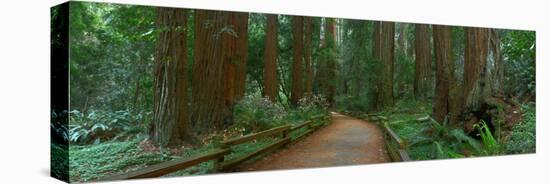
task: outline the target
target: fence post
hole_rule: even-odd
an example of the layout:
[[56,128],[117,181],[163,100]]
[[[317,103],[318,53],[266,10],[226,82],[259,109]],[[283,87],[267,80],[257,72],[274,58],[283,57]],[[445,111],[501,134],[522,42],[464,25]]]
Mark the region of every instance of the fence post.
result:
[[[214,170],[215,172],[219,172],[223,170],[224,168],[222,166],[223,161],[224,163],[224,159],[225,155],[222,156],[214,160]],[[229,146],[225,144],[221,143],[223,144],[219,147],[222,149],[226,149],[230,147]]]
[[[286,139],[286,138],[290,137],[290,128],[287,129],[282,132],[283,137],[282,135],[282,139]],[[288,147],[290,145],[290,141],[288,144],[287,142],[284,146],[284,147]]]

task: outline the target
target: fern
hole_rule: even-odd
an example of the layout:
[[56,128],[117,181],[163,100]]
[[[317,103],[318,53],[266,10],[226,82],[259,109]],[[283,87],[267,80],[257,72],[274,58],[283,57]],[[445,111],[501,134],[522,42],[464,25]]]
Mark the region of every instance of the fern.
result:
[[452,129],[450,133],[455,139],[459,141],[468,143],[467,145],[477,152],[481,152],[482,150],[482,148],[479,142],[475,139],[469,136],[461,129]]
[[474,125],[474,129],[475,128],[480,132],[481,140],[483,144],[483,150],[480,155],[486,155],[484,156],[491,155],[497,155],[501,154],[502,151],[501,146],[499,143],[492,134],[486,123],[482,120],[479,124]]

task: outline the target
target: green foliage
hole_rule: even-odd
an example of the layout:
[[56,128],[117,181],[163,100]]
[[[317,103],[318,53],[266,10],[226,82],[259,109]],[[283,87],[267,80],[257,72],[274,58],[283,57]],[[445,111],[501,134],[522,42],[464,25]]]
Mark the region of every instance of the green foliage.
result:
[[498,155],[502,153],[502,149],[500,143],[494,137],[491,132],[486,123],[482,120],[479,124],[475,124],[474,127],[480,132],[481,140],[483,144],[483,150],[479,153],[478,154],[486,156],[493,155]]
[[265,15],[259,14],[249,14],[248,40],[248,53],[247,74],[253,82],[249,82],[247,86],[247,92],[252,93],[263,87],[263,79],[265,40],[265,29],[267,20]]
[[50,147],[51,153],[50,157],[51,163],[51,175],[55,177],[67,181],[69,180],[68,176],[69,176],[68,172],[69,170],[68,147],[65,145],[58,144],[54,143],[51,143]]
[[372,34],[372,23],[356,20],[343,20],[343,26],[344,32],[348,34],[342,35],[343,43],[340,50],[342,61],[341,65],[342,65],[339,75],[340,81],[337,86],[339,94],[336,97],[336,106],[342,111],[350,111],[357,112],[368,111],[374,109],[374,87],[378,79],[376,72],[371,71],[377,71],[381,66],[379,62],[375,62],[372,57],[372,46],[373,44],[371,40]]
[[71,181],[87,181],[104,177],[149,165],[156,164],[171,159],[158,152],[144,152],[140,146],[141,139],[135,139],[125,142],[109,142],[96,145],[77,146],[71,145],[69,149],[70,169],[70,177]]
[[536,109],[534,104],[528,104],[522,106],[523,117],[522,121],[515,125],[512,130],[509,140],[506,143],[506,153],[514,154],[527,153],[536,153]]
[[457,158],[476,156],[483,156],[498,155],[502,154],[502,149],[503,145],[495,138],[489,130],[485,122],[481,122],[475,127],[480,133],[481,141],[469,136],[462,128],[449,124],[447,118],[442,122],[437,122],[432,119],[425,121],[418,121],[431,112],[431,104],[423,101],[418,101],[411,97],[410,99],[400,100],[396,103],[399,108],[393,109],[388,109],[377,114],[387,117],[390,126],[398,135],[408,143],[408,153],[413,160],[427,160],[434,159]]
[[[463,129],[453,127],[447,124],[447,120],[446,118],[442,125],[432,120],[432,139],[435,145],[434,148],[436,153],[435,158],[460,158],[468,156],[484,156],[499,155],[502,153],[501,144],[495,139],[484,120],[474,126],[480,133],[481,139],[481,143],[477,140],[467,135]],[[462,154],[467,153],[467,156]]]
[[408,95],[412,95],[413,87],[414,83],[415,69],[415,62],[413,58],[405,53],[401,52],[395,52],[395,58],[394,83],[394,92],[398,97],[402,97]]
[[324,115],[328,114],[328,103],[324,97],[320,96],[313,96],[309,98],[305,97],[299,100],[299,106],[296,108],[284,108],[281,104],[272,102],[268,99],[263,97],[258,93],[256,93],[247,95],[234,106],[234,123],[230,130],[238,130],[242,129],[241,133],[247,134],[264,130],[285,124],[292,123],[301,123],[317,115]]
[[129,109],[133,111],[140,111],[151,108],[152,95],[151,90],[145,90],[152,88],[152,74],[152,65],[156,36],[154,32],[154,8],[150,7],[82,2],[71,2],[70,21],[70,34],[69,38],[70,48],[70,59],[69,63],[71,79],[70,102],[72,108],[78,109],[85,113],[90,110],[98,109],[115,111],[122,109]]
[[314,95],[310,97],[305,97],[299,100],[298,106],[296,110],[303,116],[306,118],[310,118],[317,115],[324,115],[328,114],[328,110],[329,104],[327,100],[324,96],[320,95]]
[[536,41],[536,36],[534,31],[505,31],[502,40],[502,53],[504,57],[505,72],[505,90],[510,93],[521,95],[528,94],[534,95],[536,91],[535,87],[536,83]]
[[235,105],[234,110],[234,127],[244,128],[244,133],[256,132],[259,131],[264,130],[281,125],[287,114],[283,106],[277,103],[273,103],[268,99],[263,97],[258,93],[254,93],[256,94],[247,95]]
[[71,143],[84,144],[95,143],[95,144],[110,140],[119,140],[130,139],[140,133],[145,132],[147,124],[143,122],[149,122],[150,117],[150,113],[131,114],[129,111],[117,111],[113,113],[112,112],[94,111],[86,115],[77,110],[70,111],[69,139]]

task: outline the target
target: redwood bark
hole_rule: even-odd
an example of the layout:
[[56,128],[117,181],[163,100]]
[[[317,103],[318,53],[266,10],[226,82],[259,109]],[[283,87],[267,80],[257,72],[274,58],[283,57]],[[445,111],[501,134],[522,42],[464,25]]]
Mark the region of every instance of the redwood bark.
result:
[[208,133],[216,130],[220,130],[232,124],[232,109],[239,92],[236,88],[240,88],[237,80],[237,76],[242,74],[242,69],[239,69],[238,63],[242,63],[243,56],[239,54],[246,45],[238,41],[243,35],[239,35],[240,28],[239,13],[217,11],[201,10],[197,10],[195,14],[195,43],[194,54],[195,60],[193,66],[192,85],[193,83],[192,96],[192,109],[191,120],[194,132],[198,134]]
[[292,30],[293,40],[293,50],[294,50],[293,54],[292,75],[291,94],[291,98],[290,100],[292,105],[298,105],[299,100],[302,98],[303,94],[303,88],[302,90],[303,82],[302,84],[303,78],[302,66],[303,48],[303,17],[299,16],[294,16],[292,21],[292,25],[293,31]]
[[336,47],[336,27],[335,20],[331,18],[326,18],[325,27],[324,41],[324,45],[326,53],[324,61],[324,68],[325,76],[324,81],[320,81],[325,84],[325,94],[328,102],[331,107],[335,104],[336,86],[336,81],[337,83],[336,74],[337,69],[336,52],[337,52]]
[[376,99],[375,105],[377,109],[382,109],[389,106],[393,105],[393,81],[394,59],[394,55],[395,39],[394,41],[395,28],[394,23],[390,22],[375,22],[374,38],[373,55],[375,59],[378,63],[380,67],[379,68],[378,74],[379,79],[377,83],[376,92]]
[[504,68],[502,55],[501,50],[501,46],[500,35],[497,29],[491,29],[490,32],[490,49],[493,60],[493,67],[494,71],[492,72],[493,76],[493,91],[497,93],[503,93]]
[[312,18],[310,17],[305,17],[304,20],[304,50],[305,72],[305,92],[304,92],[306,96],[311,96],[313,92],[313,78],[312,47]]
[[432,60],[430,44],[430,37],[428,31],[430,25],[420,24],[416,24],[415,27],[415,70],[414,93],[416,98],[425,100],[431,90],[432,78],[431,80],[432,70]]
[[464,98],[462,107],[463,111],[467,109],[470,110],[477,110],[481,106],[484,96],[489,92],[484,90],[484,85],[491,85],[485,83],[484,78],[487,77],[485,68],[487,63],[488,49],[489,45],[488,43],[489,29],[485,28],[465,28],[466,36],[465,55],[463,79],[464,79],[463,92],[462,94]]
[[186,10],[177,8],[157,8],[157,14],[156,25],[159,30],[158,39],[156,49],[154,76],[154,88],[153,99],[154,103],[153,114],[153,127],[151,132],[154,141],[161,146],[174,146],[179,145],[189,138],[187,107],[187,94],[186,89],[187,85],[186,68],[187,62],[186,35],[187,19]]
[[273,14],[267,15],[266,38],[265,44],[264,65],[264,95],[272,101],[275,102],[277,99],[278,86],[277,77],[277,59],[278,41],[277,37],[278,33],[278,24],[277,15]]
[[244,96],[246,88],[246,73],[248,58],[248,22],[249,14],[240,12],[238,13],[233,13],[236,19],[234,25],[235,23],[235,27],[237,34],[238,39],[237,42],[237,46],[236,57],[234,62],[236,66],[235,85],[235,100],[240,100]]
[[450,89],[453,84],[454,79],[453,74],[454,67],[453,62],[451,28],[447,26],[433,25],[433,32],[435,55],[436,78],[436,82],[434,98],[433,103],[433,117],[437,122],[442,122],[451,110]]

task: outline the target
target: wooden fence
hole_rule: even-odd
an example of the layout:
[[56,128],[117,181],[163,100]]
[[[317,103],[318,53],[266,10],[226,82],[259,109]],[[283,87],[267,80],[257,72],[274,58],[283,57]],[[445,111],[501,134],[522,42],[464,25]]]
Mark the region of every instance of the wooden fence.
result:
[[[243,136],[230,139],[223,141],[219,147],[212,151],[186,158],[177,159],[150,166],[134,171],[100,179],[100,181],[106,181],[130,179],[159,177],[164,175],[194,166],[204,162],[214,160],[214,168],[217,172],[229,170],[246,161],[276,150],[284,146],[297,141],[301,138],[323,126],[327,125],[329,121],[317,121],[328,119],[328,116],[319,115],[313,117],[309,120],[303,123],[296,125],[284,125],[260,132],[250,134]],[[234,152],[233,147],[245,143],[262,138],[276,135],[280,133],[280,137],[275,138],[274,142],[267,145],[252,152],[230,160],[224,158]],[[305,132],[293,138],[290,135],[291,132],[299,132],[300,129],[305,129]]]
[[386,141],[386,149],[387,149],[390,156],[393,161],[411,161],[410,157],[406,151],[407,147],[407,143],[406,141],[401,139],[390,127],[387,122],[383,122],[384,129],[383,127],[386,136],[389,137],[390,141]]

